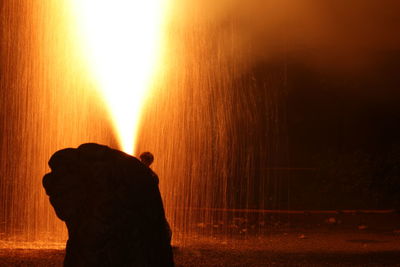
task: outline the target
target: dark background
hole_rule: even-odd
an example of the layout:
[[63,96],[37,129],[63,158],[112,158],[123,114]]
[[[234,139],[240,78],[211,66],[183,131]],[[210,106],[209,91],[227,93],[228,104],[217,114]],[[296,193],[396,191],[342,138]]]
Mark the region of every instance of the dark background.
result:
[[[256,151],[254,182],[248,192],[251,200],[239,201],[242,207],[259,207],[260,195],[265,194],[265,208],[312,209],[350,209],[399,208],[400,199],[400,17],[396,14],[400,9],[398,1],[323,1],[305,0],[300,1],[251,1],[245,4],[238,3],[233,12],[231,19],[237,32],[237,40],[242,43],[251,60],[248,68],[236,82],[233,112],[238,107],[233,138],[241,147],[238,160],[232,163],[233,168],[246,162],[245,151]],[[231,188],[239,188],[244,185],[234,181]],[[246,173],[243,166],[241,170],[232,173]],[[258,189],[265,185],[265,192]]]
[[[270,197],[266,204],[265,208],[303,209],[371,209],[400,208],[400,103],[399,90],[400,80],[398,72],[400,65],[400,50],[378,50],[368,61],[368,67],[364,69],[354,69],[326,68],[310,63],[304,55],[289,51],[286,55],[254,64],[247,74],[242,75],[246,85],[253,83],[251,94],[257,96],[259,103],[255,105],[247,103],[251,113],[256,114],[256,123],[246,118],[238,122],[243,126],[237,128],[237,135],[256,147],[272,147],[272,151],[264,150],[259,153],[264,159],[270,157],[267,164],[260,162],[259,171],[261,179],[267,179],[271,183],[267,192]],[[273,133],[263,139],[260,133],[271,132],[271,127]],[[257,193],[255,193],[253,207],[257,207]],[[237,101],[244,102],[242,95],[238,94]],[[257,181],[253,191],[257,192]]]

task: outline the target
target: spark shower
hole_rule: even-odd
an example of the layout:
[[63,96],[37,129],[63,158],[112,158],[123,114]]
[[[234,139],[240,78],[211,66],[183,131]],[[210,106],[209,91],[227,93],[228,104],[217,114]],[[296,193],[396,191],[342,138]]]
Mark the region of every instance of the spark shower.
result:
[[72,4],[72,17],[75,21],[78,39],[82,49],[82,57],[86,58],[89,71],[93,76],[106,102],[123,151],[132,154],[135,146],[135,138],[138,131],[141,110],[143,109],[146,97],[149,93],[151,81],[154,76],[157,60],[160,55],[162,43],[161,35],[162,25],[165,21],[166,0],[136,1],[118,0],[120,1],[74,0]]
[[[259,169],[273,164],[280,147],[281,134],[285,129],[278,123],[282,116],[278,107],[283,82],[278,73],[267,83],[258,83],[248,68],[249,48],[238,38],[241,28],[236,26],[235,20],[209,8],[212,4],[201,1],[160,0],[144,1],[141,8],[136,1],[113,1],[113,6],[103,1],[82,1],[36,0],[25,2],[6,0],[1,5],[1,41],[0,128],[1,136],[0,165],[0,240],[20,245],[48,247],[65,243],[66,227],[56,217],[41,184],[41,179],[48,170],[47,161],[54,152],[65,147],[76,147],[85,142],[96,142],[131,152],[151,151],[155,156],[153,167],[160,177],[160,190],[164,200],[167,217],[174,231],[174,240],[186,237],[193,227],[199,232],[206,232],[218,225],[222,228],[227,226],[228,213],[214,212],[212,208],[265,208],[267,203],[277,203],[279,183],[274,174]],[[198,223],[212,228],[198,228]]]

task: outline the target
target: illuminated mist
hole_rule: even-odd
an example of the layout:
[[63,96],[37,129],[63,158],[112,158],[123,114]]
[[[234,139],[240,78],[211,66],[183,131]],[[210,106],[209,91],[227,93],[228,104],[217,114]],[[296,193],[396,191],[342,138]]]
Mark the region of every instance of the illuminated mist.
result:
[[117,1],[79,0],[73,0],[73,12],[76,16],[76,27],[79,33],[79,38],[82,50],[82,56],[87,59],[88,68],[96,83],[96,87],[100,90],[104,100],[107,105],[123,151],[133,155],[135,144],[135,137],[138,130],[141,112],[147,96],[150,92],[151,81],[154,75],[157,60],[159,56],[162,44],[161,35],[162,24],[164,20],[166,0],[153,0],[140,2],[121,0]]

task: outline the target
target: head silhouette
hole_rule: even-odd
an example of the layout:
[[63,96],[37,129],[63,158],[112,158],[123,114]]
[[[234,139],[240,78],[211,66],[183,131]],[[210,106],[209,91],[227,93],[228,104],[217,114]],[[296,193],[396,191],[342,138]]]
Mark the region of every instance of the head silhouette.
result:
[[148,152],[144,152],[140,154],[140,159],[142,163],[148,167],[151,165],[154,160],[154,157],[152,153]]

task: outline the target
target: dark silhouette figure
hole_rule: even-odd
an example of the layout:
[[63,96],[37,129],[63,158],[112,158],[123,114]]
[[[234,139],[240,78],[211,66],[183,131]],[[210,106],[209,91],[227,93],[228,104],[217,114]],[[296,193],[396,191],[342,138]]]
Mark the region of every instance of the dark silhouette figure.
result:
[[142,163],[148,167],[150,167],[150,166],[153,162],[154,161],[154,157],[152,153],[150,152],[144,152],[139,156]]
[[[150,166],[153,162],[154,161],[154,157],[152,153],[150,152],[144,152],[139,155],[140,159],[143,164],[150,168]],[[172,231],[169,224],[167,220],[165,220],[165,226],[168,233],[169,239],[169,243],[171,242],[172,236]],[[152,177],[157,184],[158,186],[159,182],[159,179],[157,174],[151,169],[150,169],[152,172]]]
[[52,171],[44,176],[43,184],[58,217],[65,222],[68,229],[69,238],[67,242],[64,266],[80,267],[103,266],[167,267],[174,266],[169,234],[165,226],[166,222],[164,210],[158,187],[158,183],[154,178],[154,172],[139,160],[120,151],[96,144],[84,144],[76,149],[68,148],[57,152],[50,158],[49,165]]

